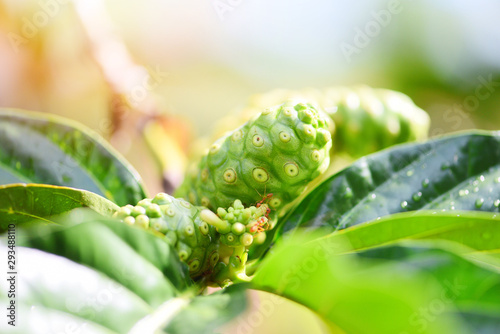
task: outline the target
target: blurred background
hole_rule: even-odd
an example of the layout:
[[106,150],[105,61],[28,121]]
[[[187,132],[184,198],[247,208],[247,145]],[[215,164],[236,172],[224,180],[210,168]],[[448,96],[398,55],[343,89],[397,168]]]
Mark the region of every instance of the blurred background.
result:
[[[182,178],[188,152],[199,137],[211,135],[220,119],[244,106],[252,95],[280,88],[294,89],[361,84],[400,91],[411,97],[417,105],[427,111],[431,118],[430,136],[466,129],[500,130],[500,2],[496,0],[421,0],[360,0],[355,2],[306,0],[269,1],[257,0],[209,0],[199,1],[159,0],[137,1],[97,0],[0,0],[0,107],[19,108],[61,115],[83,123],[106,138],[130,161],[143,177],[150,194],[175,188]],[[313,315],[293,303],[273,303],[277,306],[266,314],[250,311],[229,332],[246,321],[253,322],[247,329],[239,329],[241,333],[254,333],[275,330],[297,333],[323,330]]]

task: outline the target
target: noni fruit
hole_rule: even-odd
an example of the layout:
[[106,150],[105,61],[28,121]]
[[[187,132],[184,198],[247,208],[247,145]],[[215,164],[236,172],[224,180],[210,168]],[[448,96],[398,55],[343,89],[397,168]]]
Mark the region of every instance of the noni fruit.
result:
[[328,116],[309,104],[301,103],[286,103],[275,107],[266,109],[243,125],[222,137],[211,146],[194,170],[187,174],[183,185],[176,191],[176,196],[188,199],[191,203],[204,206],[213,210],[219,207],[228,207],[238,198],[246,207],[257,203],[267,194],[273,194],[268,203],[271,209],[278,211],[298,197],[309,183],[327,169],[329,162],[329,151],[332,145],[331,136],[328,126]]

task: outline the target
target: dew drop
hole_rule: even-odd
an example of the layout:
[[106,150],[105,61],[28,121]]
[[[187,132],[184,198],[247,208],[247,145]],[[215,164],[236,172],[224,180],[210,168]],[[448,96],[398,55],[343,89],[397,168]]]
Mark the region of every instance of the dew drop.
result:
[[350,187],[346,187],[344,195],[344,198],[351,198],[353,197],[353,193],[351,188]]
[[413,194],[413,196],[412,197],[415,202],[417,202],[421,199],[422,195],[422,192],[420,192]]
[[480,208],[481,208],[484,202],[484,199],[482,198],[478,198],[475,203],[475,207],[479,209]]
[[422,181],[422,185],[425,189],[426,188],[428,187],[430,182],[429,179],[425,179]]
[[410,177],[414,174],[414,170],[408,170],[406,174],[409,178]]
[[469,193],[470,192],[466,189],[462,189],[460,190],[459,191],[459,196],[463,197],[464,196],[468,195]]
[[496,199],[493,204],[494,204],[495,207],[499,207],[500,205],[500,199]]
[[500,183],[500,177],[497,177],[495,180],[496,183]]
[[478,186],[477,188],[476,186],[473,190],[474,193],[477,193],[479,190]]
[[482,174],[479,178],[480,181],[483,182],[485,181],[485,178]]
[[441,170],[445,170],[449,168],[450,168],[449,164],[445,163],[442,165],[441,166]]
[[404,209],[406,208],[408,204],[407,201],[403,201],[402,203],[401,201],[401,208]]
[[372,200],[376,198],[376,194],[372,193],[371,195],[370,193],[370,199]]

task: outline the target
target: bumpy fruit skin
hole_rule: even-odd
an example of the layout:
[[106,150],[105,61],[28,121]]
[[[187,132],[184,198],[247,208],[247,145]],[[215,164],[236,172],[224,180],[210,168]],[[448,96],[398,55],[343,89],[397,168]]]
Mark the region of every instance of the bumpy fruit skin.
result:
[[366,155],[395,144],[413,141],[421,141],[427,138],[430,125],[430,119],[427,113],[414,104],[412,100],[406,95],[396,91],[360,85],[361,86],[349,86],[329,87],[322,89],[316,89],[288,90],[280,89],[252,96],[246,107],[221,120],[216,128],[215,137],[245,122],[259,112],[265,106],[280,104],[289,99],[308,101],[326,111],[335,125],[330,128],[333,140],[332,154],[345,153],[354,158]]
[[125,223],[132,225],[137,225],[143,228],[155,230],[164,235],[164,237],[174,248],[177,252],[181,260],[185,262],[189,266],[190,276],[196,278],[212,270],[219,261],[219,255],[218,250],[219,246],[218,239],[219,236],[214,227],[209,224],[200,217],[200,213],[203,208],[196,207],[184,200],[175,198],[164,193],[159,193],[154,198],[141,200],[136,206],[128,205],[121,208],[115,213],[115,217],[120,219]]
[[309,183],[327,169],[329,162],[329,151],[332,144],[327,122],[327,116],[310,105],[302,103],[296,104],[286,103],[276,107],[266,109],[245,124],[216,141],[202,158],[197,168],[186,176],[184,183],[176,192],[176,196],[188,199],[193,204],[205,206],[213,210],[219,207],[228,207],[238,198],[246,207],[259,202],[265,194],[273,193],[268,202],[271,209],[278,211],[298,197]]
[[228,209],[218,208],[216,214],[205,208],[201,213],[201,218],[213,226],[219,234],[220,249],[222,253],[228,252],[232,253],[225,262],[221,261],[217,264],[210,279],[212,281],[223,287],[231,282],[242,281],[247,281],[250,279],[246,273],[246,266],[248,258],[248,249],[255,244],[259,244],[264,241],[266,236],[265,231],[271,228],[268,218],[270,210],[266,203],[258,203],[257,206],[244,207],[240,200],[236,200]]
[[217,232],[221,234],[220,243],[230,247],[247,247],[251,246],[255,238],[262,239],[260,234],[264,234],[266,230],[270,228],[269,221],[267,215],[270,209],[267,204],[258,205],[260,207],[253,206],[245,208],[240,200],[235,200],[233,204],[228,209],[220,208],[217,209],[217,216],[225,223],[226,227],[222,229],[217,229]]
[[[267,203],[261,203],[257,206],[244,207],[240,200],[236,200],[229,208],[217,208],[217,214],[204,207],[195,206],[182,199],[177,199],[164,193],[160,193],[151,199],[147,198],[138,202],[136,206],[126,205],[115,212],[114,217],[119,219],[124,223],[153,231],[166,239],[169,244],[175,249],[180,259],[188,265],[191,278],[197,279],[203,276],[208,283],[223,286],[235,281],[247,281],[246,268],[248,248],[256,241],[265,239],[265,232],[269,227],[268,219],[269,209]],[[226,261],[220,257],[220,250],[230,253]]]
[[337,87],[324,90],[320,102],[336,125],[336,130],[334,138],[334,143],[336,150],[346,152],[354,158],[369,154],[395,144],[426,139],[430,124],[430,119],[426,112],[416,106],[409,97],[401,93],[385,89],[375,89],[365,86],[357,86],[355,87]]

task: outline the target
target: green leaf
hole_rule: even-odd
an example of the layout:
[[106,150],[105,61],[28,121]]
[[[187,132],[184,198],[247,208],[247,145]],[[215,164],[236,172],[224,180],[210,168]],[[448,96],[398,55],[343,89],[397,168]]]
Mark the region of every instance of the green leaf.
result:
[[432,301],[435,311],[444,305],[453,303],[457,309],[456,314],[465,320],[471,333],[487,333],[492,327],[500,328],[500,302],[497,298],[500,294],[500,272],[496,271],[486,270],[450,251],[463,253],[463,249],[454,245],[446,245],[445,249],[433,248],[433,243],[418,243],[414,244],[410,243],[403,246],[397,245],[386,247],[380,247],[364,251],[358,254],[362,258],[395,260],[399,261],[406,271],[410,272],[414,270],[418,271],[423,270],[427,272],[439,281],[444,286],[440,301]]
[[[74,220],[74,215],[83,213],[78,211],[60,220],[68,223],[34,228],[18,231],[18,244],[25,247],[35,248],[47,252],[63,256],[71,260],[98,270],[133,291],[150,305],[156,307],[167,299],[175,296],[178,292],[186,287],[186,283],[176,277],[174,281],[182,285],[177,286],[167,279],[169,273],[182,272],[181,266],[176,255],[170,248],[166,240],[160,238],[145,230],[130,227],[116,220],[84,213],[82,218]],[[156,255],[160,257],[160,264],[149,262],[150,256],[143,256],[141,251],[149,246],[153,245]],[[166,272],[161,271],[166,268]]]
[[[172,332],[203,332],[196,330],[207,328],[212,329],[240,313],[246,305],[242,288],[229,290],[215,295],[198,297],[199,287],[189,279],[187,266],[181,262],[166,240],[149,231],[131,226],[84,209],[78,209],[54,219],[59,224],[45,226],[33,224],[31,228],[17,230],[16,263],[18,293],[16,300],[18,307],[18,327],[12,328],[3,322],[0,326],[1,333],[53,333],[64,332],[69,326],[74,330],[84,328],[93,333],[162,333],[166,327],[173,328]],[[0,289],[5,292],[8,288],[4,280],[0,285]],[[8,302],[7,293],[2,293],[2,302]],[[8,249],[2,245],[2,253]],[[182,322],[185,327],[177,328]]]
[[331,244],[342,240],[349,243],[351,249],[356,251],[378,246],[397,242],[406,239],[441,239],[455,241],[479,251],[485,251],[500,250],[500,215],[495,213],[465,211],[461,212],[425,211],[418,211],[390,215],[377,220],[354,226],[344,230],[337,231],[326,237]]
[[247,284],[236,284],[225,289],[207,296],[202,296],[193,300],[189,306],[182,310],[174,320],[166,327],[168,334],[214,333],[216,328],[232,319],[240,313],[240,310],[247,308],[247,303],[245,295],[247,288]]
[[437,244],[405,244],[374,249],[360,254],[338,255],[343,246],[328,239],[320,239],[307,243],[300,239],[274,248],[272,253],[263,262],[252,283],[255,288],[275,293],[296,301],[310,308],[324,318],[349,333],[472,333],[478,323],[471,321],[464,313],[474,314],[481,318],[500,312],[500,302],[496,297],[500,291],[500,275],[477,265],[455,254],[454,247]]
[[285,233],[299,226],[315,228],[322,227],[326,228],[325,233],[355,225],[394,213],[418,210],[469,210],[498,212],[500,203],[500,134],[496,132],[471,132],[434,139],[425,143],[400,145],[362,158],[347,168],[326,180],[310,193],[282,222],[282,228]]
[[14,185],[0,186],[0,233],[6,231],[9,224],[15,224],[18,226],[25,226],[32,225],[34,219],[40,219],[37,223],[56,223],[50,216],[64,213],[73,209],[78,208],[87,207],[104,216],[110,216],[118,209],[117,205],[102,197],[91,192],[82,190],[48,185],[32,184],[12,184]]
[[120,205],[135,203],[146,196],[138,173],[107,143],[96,133],[75,122],[54,115],[16,110],[5,110],[0,110],[0,184],[25,183],[39,183],[65,186],[83,189],[96,193],[105,197]]
[[[96,327],[105,333],[124,333],[138,321],[152,311],[151,306],[132,291],[116,281],[97,271],[59,256],[28,248],[18,247],[17,252],[19,260],[16,268],[19,274],[16,276],[18,289],[16,303],[25,307],[34,306],[34,311],[27,310],[21,314],[18,310],[18,325],[25,329],[22,333],[37,333],[37,326],[48,327],[44,332],[57,333],[64,328],[65,319],[81,326],[88,320],[91,327]],[[45,317],[55,318],[53,322],[43,321]],[[6,294],[1,293],[6,301]]]

